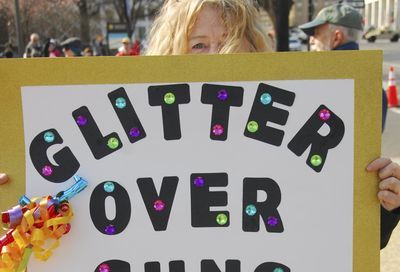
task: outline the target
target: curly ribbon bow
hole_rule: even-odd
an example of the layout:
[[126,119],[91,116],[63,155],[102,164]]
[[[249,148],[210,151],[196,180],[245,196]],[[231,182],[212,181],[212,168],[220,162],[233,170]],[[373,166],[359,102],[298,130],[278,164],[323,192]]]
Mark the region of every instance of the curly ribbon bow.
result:
[[0,238],[0,272],[25,272],[29,259],[32,253],[39,260],[45,261],[51,256],[53,251],[59,246],[61,237],[70,231],[70,224],[73,214],[72,209],[69,204],[69,200],[87,187],[87,181],[77,176],[73,176],[76,182],[72,187],[65,191],[58,193],[55,197],[49,196],[29,199],[25,196],[21,197],[18,205],[7,211],[1,213],[2,222],[7,232],[4,236]]

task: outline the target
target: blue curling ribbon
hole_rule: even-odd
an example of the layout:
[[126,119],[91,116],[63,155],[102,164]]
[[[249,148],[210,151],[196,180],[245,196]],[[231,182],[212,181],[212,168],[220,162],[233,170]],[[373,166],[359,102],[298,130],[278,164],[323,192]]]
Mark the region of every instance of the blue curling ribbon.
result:
[[65,191],[60,192],[55,198],[59,200],[59,202],[68,201],[83,190],[87,187],[88,183],[87,181],[82,178],[78,176],[74,176],[74,180],[77,182],[74,185]]
[[26,195],[24,195],[20,197],[19,202],[20,206],[25,206],[29,204],[30,204],[31,201],[30,200]]

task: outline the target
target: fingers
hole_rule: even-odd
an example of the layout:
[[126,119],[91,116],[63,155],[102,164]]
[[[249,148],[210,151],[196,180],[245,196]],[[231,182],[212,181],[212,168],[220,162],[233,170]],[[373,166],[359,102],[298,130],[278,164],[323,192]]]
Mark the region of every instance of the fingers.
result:
[[0,173],[0,185],[6,183],[8,180],[8,176],[4,173]]
[[397,194],[393,192],[387,190],[383,190],[378,192],[378,198],[382,205],[386,210],[391,211],[399,207],[400,205],[400,196]]
[[400,167],[397,163],[393,162],[388,158],[379,158],[371,162],[367,167],[367,171],[372,172],[378,172],[379,180],[380,178],[379,187],[378,198],[382,205],[386,210],[391,211],[399,207],[400,207]]
[[367,171],[371,172],[376,171],[378,171],[378,174],[381,180],[391,177],[395,177],[399,179],[400,179],[400,167],[397,163],[393,162],[388,158],[379,158],[371,162],[367,167]]
[[380,170],[388,165],[392,162],[389,158],[385,158],[381,157],[371,162],[367,167],[367,171],[371,172]]
[[396,194],[400,195],[400,180],[394,177],[389,177],[389,178],[382,180],[379,184],[379,189],[383,191],[386,190],[390,191]]
[[381,179],[385,179],[389,177],[394,177],[400,179],[400,167],[397,163],[393,162],[390,163],[383,168],[379,170],[378,174]]

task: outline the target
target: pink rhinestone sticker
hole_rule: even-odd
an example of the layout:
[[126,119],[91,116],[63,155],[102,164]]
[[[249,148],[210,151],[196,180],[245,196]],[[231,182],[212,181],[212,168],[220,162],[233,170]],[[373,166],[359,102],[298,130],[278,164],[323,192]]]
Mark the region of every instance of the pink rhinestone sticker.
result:
[[109,272],[111,271],[109,265],[105,263],[101,264],[98,268],[98,272]]
[[326,109],[322,109],[319,113],[319,116],[321,120],[325,121],[329,120],[331,115],[330,111]]
[[224,133],[224,129],[222,125],[218,124],[217,124],[213,126],[212,131],[214,135],[219,136],[223,134]]
[[153,205],[154,209],[159,212],[164,210],[165,206],[165,203],[161,200],[156,200]]

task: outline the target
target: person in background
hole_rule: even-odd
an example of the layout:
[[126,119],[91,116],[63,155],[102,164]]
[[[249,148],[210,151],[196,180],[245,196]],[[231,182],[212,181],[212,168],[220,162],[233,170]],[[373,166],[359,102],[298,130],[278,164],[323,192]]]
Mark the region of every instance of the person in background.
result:
[[[346,4],[339,3],[327,7],[321,10],[313,21],[307,23],[299,26],[310,38],[309,42],[311,51],[348,50],[359,50],[359,40],[362,34],[363,26],[363,17],[356,9]],[[367,171],[373,172],[377,171],[380,179],[378,197],[381,204],[381,249],[386,246],[390,238],[392,232],[398,223],[400,219],[400,166],[396,163],[387,158],[379,158],[373,162],[367,167]],[[387,109],[387,99],[383,90],[382,99],[382,132],[385,124]]]
[[30,41],[27,45],[23,56],[25,58],[36,57],[41,57],[42,47],[40,43],[40,38],[38,34],[36,33],[32,33],[30,37]]
[[62,49],[63,47],[63,52],[65,57],[77,57],[82,56],[82,44],[80,39],[75,37],[73,37],[67,39],[61,43]]
[[91,47],[86,47],[83,52],[83,56],[84,56],[88,57],[93,56],[93,51]]
[[107,54],[107,50],[106,45],[104,40],[104,36],[101,34],[95,36],[97,37],[92,41],[92,45],[94,53],[94,56],[106,56]]
[[14,57],[13,48],[12,44],[11,43],[7,43],[5,48],[3,52],[1,53],[0,57],[5,58],[12,58]]
[[43,53],[43,57],[61,57],[61,53],[57,48],[57,42],[53,39],[49,38],[45,43]]
[[[311,51],[349,50],[359,50],[359,41],[362,35],[364,23],[362,15],[355,9],[349,5],[341,3],[329,6],[321,10],[313,21],[307,23],[299,26],[310,38],[309,41]],[[384,91],[382,93],[382,106],[383,110],[382,129],[383,130],[385,126],[387,110],[387,98]]]
[[118,54],[117,52],[116,56],[136,56],[140,54],[140,48],[139,43],[135,40],[133,47],[131,47],[131,44],[129,38],[123,38],[121,42],[122,42],[122,46],[118,49]]

